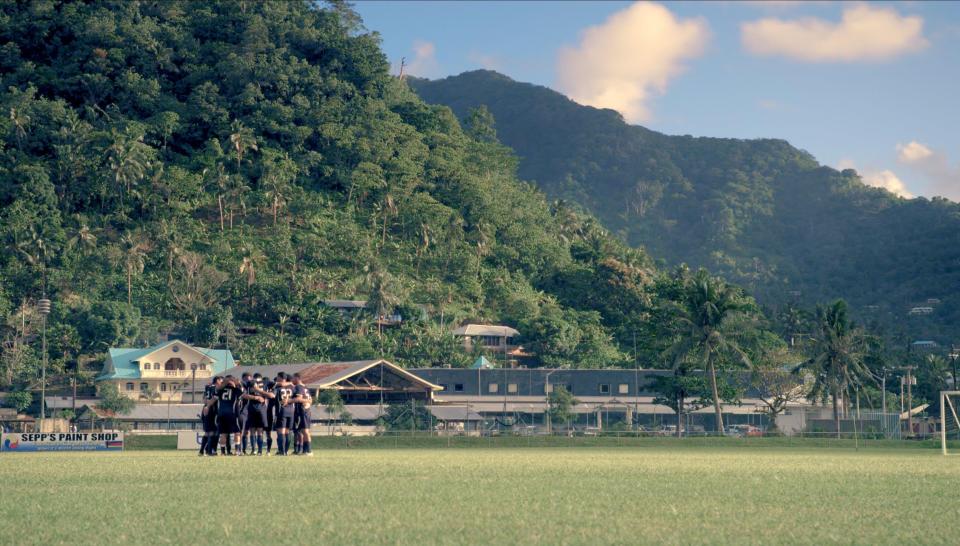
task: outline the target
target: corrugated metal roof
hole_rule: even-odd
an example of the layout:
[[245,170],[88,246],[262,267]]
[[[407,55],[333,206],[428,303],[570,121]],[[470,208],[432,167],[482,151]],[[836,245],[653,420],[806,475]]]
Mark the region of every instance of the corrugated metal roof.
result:
[[299,373],[304,383],[311,388],[325,388],[381,363],[397,374],[435,390],[443,390],[440,386],[434,384],[423,378],[413,374],[386,360],[369,360],[325,363],[321,362],[264,366],[239,366],[226,370],[223,375],[233,375],[238,377],[244,373],[260,373],[265,377],[273,378],[281,371],[288,374]]
[[366,308],[367,302],[366,300],[349,300],[327,299],[322,301],[327,306],[335,308],[358,309]]
[[518,336],[519,332],[515,329],[509,326],[497,325],[467,324],[453,330],[453,335],[468,336],[500,336],[511,337]]

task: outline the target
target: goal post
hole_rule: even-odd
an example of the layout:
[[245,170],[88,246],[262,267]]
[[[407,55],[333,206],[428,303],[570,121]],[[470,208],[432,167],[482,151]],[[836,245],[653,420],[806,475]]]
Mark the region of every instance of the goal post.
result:
[[940,432],[942,452],[944,456],[948,454],[948,431],[955,432],[960,430],[960,418],[957,410],[960,405],[960,390],[940,391]]

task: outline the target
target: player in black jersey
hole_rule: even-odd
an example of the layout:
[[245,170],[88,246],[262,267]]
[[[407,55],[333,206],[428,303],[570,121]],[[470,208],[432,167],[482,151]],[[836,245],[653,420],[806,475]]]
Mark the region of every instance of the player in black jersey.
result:
[[203,407],[201,411],[201,418],[204,435],[202,439],[199,454],[200,456],[209,455],[216,455],[217,435],[216,409],[217,401],[217,391],[222,382],[222,378],[218,376],[214,376],[208,385],[205,386],[203,396]]
[[278,455],[287,455],[289,450],[289,432],[293,426],[296,406],[293,400],[293,384],[288,381],[285,373],[279,372],[277,380],[274,389],[274,393],[277,404],[277,411],[274,425],[277,433],[277,439]]
[[293,374],[293,398],[295,406],[295,421],[294,434],[296,439],[295,454],[299,454],[312,456],[310,429],[311,425],[311,408],[313,400],[309,389],[303,383],[299,373]]
[[238,381],[232,376],[227,376],[217,391],[218,400],[217,405],[217,418],[218,430],[221,437],[221,449],[225,449],[227,455],[233,455],[232,449],[231,436],[240,433],[238,418],[239,408],[238,404],[243,393]]
[[252,455],[255,439],[257,448],[256,455],[263,455],[263,431],[267,424],[267,401],[274,394],[265,390],[262,375],[257,372],[249,383],[243,396],[246,402],[247,417],[245,423],[245,434],[244,443],[246,443],[248,435]]
[[240,386],[243,392],[238,403],[238,425],[240,429],[240,433],[236,439],[236,451],[241,455],[245,455],[247,448],[249,436],[249,431],[247,427],[248,411],[249,401],[246,396],[252,384],[252,375],[248,372],[244,372],[241,376]]
[[266,380],[264,387],[265,392],[269,393],[267,397],[267,408],[266,415],[267,421],[265,426],[266,440],[266,456],[271,456],[271,452],[273,444],[273,440],[274,424],[276,416],[277,401],[274,395],[274,391],[276,384],[276,378],[273,380]]

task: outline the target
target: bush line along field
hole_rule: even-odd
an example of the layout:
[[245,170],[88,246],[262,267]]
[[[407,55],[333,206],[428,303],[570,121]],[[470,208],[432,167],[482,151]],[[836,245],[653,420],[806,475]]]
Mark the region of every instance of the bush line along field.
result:
[[81,539],[104,544],[151,544],[192,543],[200,539],[245,544],[283,537],[284,542],[334,544],[431,544],[496,543],[594,544],[598,543],[667,544],[899,544],[903,543],[954,544],[960,508],[960,458],[942,457],[933,450],[847,450],[780,448],[757,450],[673,444],[665,449],[595,449],[588,452],[575,449],[355,450],[319,451],[315,458],[224,458],[209,460],[184,452],[146,452],[122,454],[38,454],[0,457],[4,494],[0,499],[0,536],[16,544],[73,544]]

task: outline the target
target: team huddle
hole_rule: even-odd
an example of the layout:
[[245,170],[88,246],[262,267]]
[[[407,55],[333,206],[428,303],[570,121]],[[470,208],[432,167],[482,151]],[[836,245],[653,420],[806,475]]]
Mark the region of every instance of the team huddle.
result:
[[293,433],[294,447],[293,454],[312,456],[310,431],[311,421],[310,409],[313,401],[310,391],[303,383],[299,374],[289,375],[281,372],[271,381],[260,374],[244,373],[238,382],[234,376],[214,377],[204,391],[204,405],[201,415],[204,433],[199,452],[199,456],[214,456],[219,455],[271,455],[273,440],[272,432],[276,433],[277,450],[275,455],[290,455],[290,433]]

